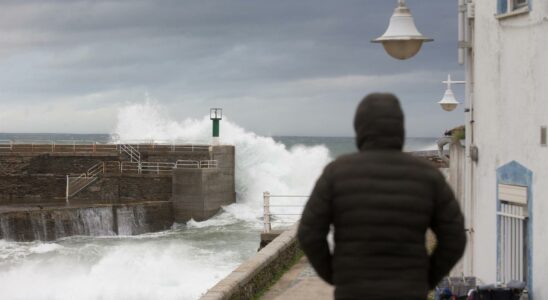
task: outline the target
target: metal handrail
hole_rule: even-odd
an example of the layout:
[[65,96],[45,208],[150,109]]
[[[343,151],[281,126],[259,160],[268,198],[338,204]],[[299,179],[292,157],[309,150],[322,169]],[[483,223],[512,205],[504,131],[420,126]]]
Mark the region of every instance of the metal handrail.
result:
[[134,162],[140,162],[140,159],[141,155],[139,151],[136,148],[129,144],[120,144],[119,147],[120,153],[124,152],[125,153],[129,155],[131,161]]
[[200,162],[195,160],[177,160],[175,164],[175,168],[199,168],[200,166]]
[[0,149],[8,149],[12,150],[13,146],[13,141],[11,140],[0,140]]
[[168,172],[172,172],[173,168],[175,168],[176,163],[162,162],[142,162],[140,163],[140,167],[139,169],[140,173],[147,172],[153,172],[158,174]]
[[98,178],[97,176],[89,177],[86,173],[82,173],[81,175],[71,180],[71,176],[67,174],[67,179],[66,200],[67,204],[69,204],[69,199],[75,195],[86,187],[93,182]]
[[[280,207],[301,208],[305,205],[296,205],[292,204],[288,205],[271,205],[270,202],[271,198],[309,198],[309,196],[299,195],[272,195],[266,190],[263,194],[263,232],[268,233],[272,231],[272,226],[271,217],[275,215],[282,216],[299,216],[303,214],[299,213],[279,213],[273,214],[270,210],[271,207]],[[280,223],[293,223],[295,222],[284,221],[280,221]]]
[[218,161],[216,160],[203,160],[199,161],[195,160],[177,160],[175,164],[174,168],[194,168],[199,169],[197,168],[205,169],[214,168],[218,168]]
[[210,145],[187,144],[179,143],[179,140],[167,142],[146,140],[126,141],[125,143],[115,142],[108,143],[86,140],[0,140],[0,149],[8,149],[11,151],[36,152],[59,152],[63,153],[70,152],[100,152],[113,151],[122,152],[122,148],[128,148],[129,145],[133,150],[127,150],[133,153],[133,160],[136,160],[135,152],[139,152],[141,149],[156,152],[185,152],[210,151]]
[[120,167],[121,173],[124,173],[125,171],[132,172],[140,173],[139,168],[139,163],[135,162],[121,162],[121,166]]
[[200,161],[200,168],[218,168],[218,161],[216,160],[204,160]]
[[104,162],[101,162],[97,164],[88,169],[86,173],[88,177],[92,177],[96,176],[100,174],[104,174],[105,169],[105,165]]
[[67,206],[69,203],[69,199],[84,189],[96,180],[100,174],[104,174],[105,170],[105,162],[99,162],[93,166],[88,169],[85,173],[83,173],[71,180],[71,176],[69,175],[66,176],[67,183],[66,186],[66,198]]

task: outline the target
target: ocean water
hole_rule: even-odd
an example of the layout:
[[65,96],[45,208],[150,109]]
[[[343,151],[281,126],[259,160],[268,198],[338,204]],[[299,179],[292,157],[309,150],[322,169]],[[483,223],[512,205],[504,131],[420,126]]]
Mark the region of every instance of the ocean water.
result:
[[[236,181],[237,203],[226,207],[216,216],[208,221],[200,222],[191,221],[186,224],[175,224],[171,230],[137,236],[97,237],[70,237],[51,242],[16,242],[0,240],[0,299],[196,299],[208,289],[256,252],[262,227],[262,192],[267,191],[280,195],[308,195],[324,166],[335,157],[356,151],[352,137],[263,137],[243,128],[225,118],[222,122],[221,142],[236,145]],[[209,118],[182,120],[170,120],[159,117],[161,108],[149,103],[130,105],[119,111],[117,126],[113,130],[120,141],[147,140],[176,140],[191,143],[209,143],[211,126]],[[59,134],[14,134],[0,133],[0,140],[94,140],[106,143],[112,139],[109,134],[89,135]],[[435,138],[406,139],[407,151],[434,149]],[[306,197],[300,198],[277,198],[278,204],[304,204]],[[282,226],[292,221],[292,217],[277,216],[274,220],[274,226]],[[280,208],[273,213],[295,213],[294,208]]]

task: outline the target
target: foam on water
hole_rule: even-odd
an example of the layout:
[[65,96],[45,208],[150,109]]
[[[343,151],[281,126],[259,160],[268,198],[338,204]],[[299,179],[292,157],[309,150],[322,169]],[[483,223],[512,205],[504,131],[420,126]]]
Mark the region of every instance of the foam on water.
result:
[[45,253],[58,250],[62,248],[63,246],[60,245],[55,243],[42,243],[30,248],[29,247],[29,251],[35,253]]
[[[236,149],[236,189],[238,206],[231,208],[227,208],[236,218],[249,221],[254,221],[262,215],[262,195],[264,191],[269,191],[273,194],[296,194],[305,195],[309,194],[315,181],[324,167],[331,159],[328,148],[324,146],[316,146],[308,147],[297,145],[288,150],[284,144],[276,142],[272,138],[259,136],[240,127],[232,122],[225,116],[221,123],[221,143],[235,145]],[[182,140],[191,143],[210,143],[211,129],[211,121],[207,115],[201,119],[189,119],[182,121],[174,121],[169,119],[164,109],[148,101],[141,104],[134,104],[120,111],[118,117],[119,121],[115,129],[116,135],[122,141],[145,140],[167,141]]]
[[[225,117],[221,124],[221,143],[236,145],[236,181],[237,203],[224,208],[224,212],[207,221],[201,222],[190,221],[186,224],[176,224],[171,231],[138,236],[96,237],[69,237],[58,240],[54,243],[33,242],[27,243],[0,241],[0,289],[2,298],[11,299],[196,299],[209,288],[229,273],[241,262],[255,253],[258,246],[259,231],[262,226],[262,193],[267,190],[273,194],[308,195],[316,179],[325,165],[331,160],[328,149],[323,146],[306,147],[297,145],[290,149],[268,137],[262,137],[245,130]],[[194,143],[210,143],[211,123],[208,117],[180,121],[170,120],[164,109],[147,101],[146,103],[130,105],[120,110],[115,131],[121,140],[183,140]],[[124,227],[123,233],[133,234],[135,230],[128,218],[128,226]],[[278,199],[283,203],[304,203],[304,199]]]
[[[222,251],[212,251],[206,248],[194,247],[188,243],[171,240],[158,241],[156,240],[134,243],[126,241],[113,245],[104,245],[90,239],[90,244],[77,243],[73,246],[42,247],[33,243],[13,243],[12,250],[26,253],[25,259],[10,265],[3,265],[0,274],[0,285],[4,299],[197,299],[205,290],[232,270],[237,264],[240,258],[234,250]],[[70,243],[72,239],[68,239],[63,242]]]

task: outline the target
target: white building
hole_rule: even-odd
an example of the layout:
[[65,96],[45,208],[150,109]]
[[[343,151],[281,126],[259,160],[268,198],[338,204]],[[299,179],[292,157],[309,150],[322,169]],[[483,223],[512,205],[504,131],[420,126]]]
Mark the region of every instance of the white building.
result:
[[472,110],[467,113],[467,144],[476,145],[479,153],[476,163],[467,155],[467,178],[471,178],[467,185],[468,204],[465,208],[469,227],[469,247],[465,261],[465,273],[477,276],[484,283],[506,282],[512,279],[521,280],[528,282],[530,299],[548,299],[548,154],[546,126],[548,126],[548,0],[474,0],[474,13],[469,12],[472,26],[471,37],[471,56],[467,76],[469,97],[467,107]]

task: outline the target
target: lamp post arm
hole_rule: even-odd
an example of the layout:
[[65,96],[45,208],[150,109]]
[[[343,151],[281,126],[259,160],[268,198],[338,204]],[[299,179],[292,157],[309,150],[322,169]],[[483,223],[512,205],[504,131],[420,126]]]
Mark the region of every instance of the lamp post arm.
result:
[[449,81],[443,81],[443,83],[458,84],[466,84],[466,81],[453,81],[447,82]]
[[466,84],[466,81],[453,81],[451,78],[450,74],[448,74],[448,77],[446,81],[442,81],[442,83],[447,84],[447,89],[450,89],[451,88],[451,84]]

